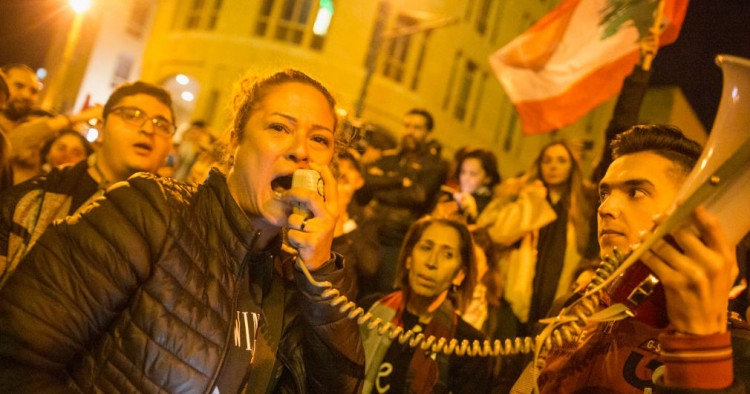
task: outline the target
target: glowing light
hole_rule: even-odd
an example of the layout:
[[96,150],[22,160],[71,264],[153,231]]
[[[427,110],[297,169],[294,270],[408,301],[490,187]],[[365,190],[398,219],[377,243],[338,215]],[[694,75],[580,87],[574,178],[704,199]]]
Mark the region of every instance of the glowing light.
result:
[[315,35],[322,36],[326,35],[330,26],[330,25],[334,10],[333,3],[331,0],[320,0],[318,13],[317,13],[313,27],[313,32]]
[[85,12],[91,8],[92,2],[91,0],[70,0],[70,5],[76,13],[81,14]]
[[85,136],[86,140],[92,143],[96,141],[98,141],[97,140],[99,136],[99,131],[95,128],[91,127],[86,131]]
[[185,91],[181,93],[181,97],[184,101],[191,102],[195,99],[194,94],[188,91]]
[[731,94],[733,103],[738,103],[736,102],[740,99],[739,95],[739,91],[737,86],[734,86],[732,89]]
[[190,81],[189,77],[183,74],[178,74],[175,78],[176,82],[183,86],[187,85]]
[[43,80],[46,78],[47,74],[48,73],[46,69],[42,67],[43,68],[38,68],[36,72],[36,75],[39,80]]

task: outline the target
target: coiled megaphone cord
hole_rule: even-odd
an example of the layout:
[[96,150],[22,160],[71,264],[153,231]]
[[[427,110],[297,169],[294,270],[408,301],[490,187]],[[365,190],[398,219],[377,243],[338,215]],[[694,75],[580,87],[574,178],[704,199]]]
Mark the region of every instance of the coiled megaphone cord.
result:
[[[315,286],[323,289],[321,295],[331,306],[336,307],[350,319],[356,321],[358,325],[363,326],[402,344],[407,343],[412,347],[435,353],[488,357],[506,356],[520,354],[536,353],[535,361],[538,357],[539,350],[551,348],[575,341],[596,311],[599,304],[602,285],[616,268],[623,256],[616,249],[614,258],[608,257],[601,262],[594,277],[587,287],[586,295],[561,312],[558,317],[540,320],[549,326],[539,335],[535,337],[519,337],[515,339],[474,341],[438,338],[411,331],[374,316],[357,305],[339,292],[329,281],[316,281],[304,264],[297,258],[297,266],[304,274],[309,282]],[[590,293],[590,289],[597,289]]]

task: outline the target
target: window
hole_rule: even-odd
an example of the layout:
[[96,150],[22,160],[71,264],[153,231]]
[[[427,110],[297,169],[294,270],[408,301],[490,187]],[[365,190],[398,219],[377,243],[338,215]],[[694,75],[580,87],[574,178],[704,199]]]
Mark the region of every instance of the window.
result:
[[293,43],[300,44],[302,40],[310,13],[312,0],[285,0],[281,15],[278,22],[274,36],[276,39]]
[[469,60],[465,63],[463,75],[461,79],[454,109],[454,117],[460,120],[464,120],[466,115],[467,110],[471,95],[472,88],[476,77],[477,69],[477,65]]
[[492,0],[480,0],[480,8],[476,18],[475,25],[477,32],[483,35],[487,31],[488,23],[488,18],[491,10]]
[[264,36],[269,27],[273,5],[273,0],[263,0],[256,25],[255,35],[260,36]]
[[421,73],[422,66],[424,62],[424,58],[427,46],[428,40],[429,42],[430,31],[427,31],[422,42],[420,46],[420,50],[415,67],[411,87],[412,90],[416,90],[418,86]]
[[496,14],[493,19],[494,19],[491,35],[491,41],[493,44],[497,43],[500,27],[502,23],[503,11],[503,6],[501,5],[497,7]]
[[486,71],[482,73],[481,78],[479,82],[478,88],[476,90],[476,98],[474,102],[475,104],[473,109],[472,116],[470,122],[470,126],[472,129],[475,128],[480,108],[480,103],[482,103],[483,94],[485,90],[485,87],[488,76],[488,74]]
[[[411,35],[406,34],[394,37],[387,42],[385,50],[385,56],[383,67],[383,75],[398,82],[403,80],[407,58],[411,41]],[[399,15],[394,31],[413,26],[417,24],[417,19],[404,15]]]
[[144,0],[135,0],[132,5],[126,28],[126,32],[130,35],[137,38],[142,38],[149,16],[149,3]]
[[321,50],[324,44],[334,13],[334,0],[283,0],[279,1],[269,0],[262,0],[258,19],[255,25],[254,35],[261,37],[270,37],[277,40],[299,45],[309,45],[312,49]]
[[454,88],[455,81],[458,68],[462,55],[461,51],[457,51],[454,57],[450,71],[448,82],[443,100],[442,108],[444,111],[448,109],[450,103],[450,99],[452,95]]
[[201,15],[205,1],[206,0],[192,0],[191,7],[189,8],[187,18],[186,17],[185,29],[197,29],[200,23]]
[[513,138],[517,133],[515,131],[518,121],[517,112],[513,109],[507,126],[505,129],[505,137],[503,145],[503,150],[506,152],[511,152],[513,145]]
[[208,22],[208,27],[207,25],[208,30],[211,30],[215,29],[218,19],[219,13],[220,11],[222,6],[223,0],[214,0],[214,4],[213,7],[210,12]]
[[466,21],[470,21],[473,9],[474,9],[474,5],[475,1],[474,0],[470,0],[466,2],[466,11],[464,17],[464,18]]
[[215,29],[218,19],[219,13],[223,4],[223,0],[191,0],[185,19],[184,29],[189,30],[197,30],[201,29],[206,30],[211,30]]
[[112,79],[110,84],[113,88],[129,80],[131,71],[134,63],[133,57],[127,54],[118,55]]

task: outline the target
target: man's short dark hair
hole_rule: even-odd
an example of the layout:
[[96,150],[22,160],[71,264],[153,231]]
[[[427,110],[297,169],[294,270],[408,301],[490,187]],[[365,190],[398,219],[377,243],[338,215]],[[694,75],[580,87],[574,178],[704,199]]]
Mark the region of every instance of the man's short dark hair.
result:
[[426,128],[428,132],[431,132],[434,126],[434,121],[433,117],[430,112],[425,109],[419,108],[413,108],[406,113],[406,115],[411,115],[413,114],[422,116],[425,120]]
[[611,144],[613,160],[625,155],[643,152],[652,152],[665,158],[680,166],[687,173],[691,171],[702,153],[702,147],[696,142],[686,137],[679,128],[669,125],[654,124],[650,125],[637,125],[615,137]]
[[153,97],[165,105],[169,108],[173,123],[176,123],[172,102],[171,94],[164,89],[155,85],[141,81],[138,81],[130,83],[125,83],[118,86],[109,97],[103,108],[102,116],[105,120],[113,108],[126,97],[127,97],[139,94],[145,94]]
[[36,75],[36,74],[32,68],[27,65],[20,63],[10,63],[12,64],[7,64],[3,66],[0,69],[3,73],[7,74],[9,71],[14,70],[20,70],[28,72],[33,74]]

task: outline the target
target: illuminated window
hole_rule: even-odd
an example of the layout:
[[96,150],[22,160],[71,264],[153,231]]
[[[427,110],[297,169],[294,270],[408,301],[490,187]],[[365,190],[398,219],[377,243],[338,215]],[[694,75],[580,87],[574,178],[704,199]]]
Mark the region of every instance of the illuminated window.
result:
[[322,49],[334,12],[334,5],[332,0],[320,0],[319,7],[313,23],[313,34],[311,43],[311,47],[315,49]]
[[256,36],[267,37],[297,45],[308,45],[313,49],[319,50],[323,47],[334,13],[334,0],[262,0],[261,6],[254,33]]

